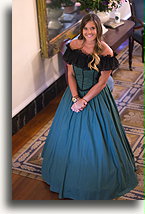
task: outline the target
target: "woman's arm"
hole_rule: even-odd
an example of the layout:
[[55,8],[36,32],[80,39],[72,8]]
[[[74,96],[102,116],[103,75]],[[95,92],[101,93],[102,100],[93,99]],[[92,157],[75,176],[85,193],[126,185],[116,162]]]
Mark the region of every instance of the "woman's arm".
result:
[[72,95],[72,97],[76,96],[77,94],[78,96],[77,85],[76,81],[75,76],[72,65],[67,64],[69,65],[67,65],[68,69],[68,82]]
[[[74,72],[73,70],[73,66],[68,64],[67,63],[68,71],[68,82],[72,95],[73,98],[74,96],[78,95],[77,86],[77,85]],[[74,39],[76,40],[72,40],[70,43],[70,47],[73,49],[78,49],[79,45],[78,43],[78,39]]]
[[[77,85],[76,81],[75,76],[72,65],[68,65],[70,64],[66,65],[68,66],[68,82],[72,95],[72,97],[78,96]],[[78,101],[76,103],[72,104],[72,105],[71,109],[76,112],[80,112],[79,111],[84,109],[86,107],[87,103],[85,100],[81,99],[78,97]]]
[[106,86],[107,82],[108,79],[112,71],[103,71],[102,70],[101,75],[97,84],[94,85],[83,98],[88,102],[92,99],[98,94],[100,93],[102,89]]
[[[68,70],[68,83],[71,91],[72,97],[78,96],[77,84],[74,72],[73,67],[72,65],[67,64]],[[81,99],[78,97],[78,101],[75,103],[73,103],[71,109],[76,112],[80,112],[79,111],[84,109],[86,107],[87,103],[85,100]],[[72,49],[75,49],[79,47],[78,40],[73,40],[70,44]]]

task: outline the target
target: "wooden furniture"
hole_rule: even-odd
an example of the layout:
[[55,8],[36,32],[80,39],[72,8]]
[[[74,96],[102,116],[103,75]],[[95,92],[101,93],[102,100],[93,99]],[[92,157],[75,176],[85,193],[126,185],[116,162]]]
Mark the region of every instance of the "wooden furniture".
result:
[[127,20],[123,20],[124,22],[124,24],[114,29],[109,28],[109,29],[104,35],[104,40],[113,50],[114,51],[125,41],[128,39],[129,39],[129,45],[128,43],[129,49],[129,69],[132,70],[132,56],[133,44],[132,33],[133,35],[133,30],[135,23],[133,21]]

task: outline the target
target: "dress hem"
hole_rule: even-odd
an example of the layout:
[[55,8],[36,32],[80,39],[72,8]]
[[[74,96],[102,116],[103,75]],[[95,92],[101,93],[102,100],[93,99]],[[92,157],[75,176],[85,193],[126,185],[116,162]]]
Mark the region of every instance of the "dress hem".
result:
[[62,194],[66,196],[65,197],[63,196],[64,197],[60,196],[60,193],[60,192],[55,189],[57,188],[54,187],[46,181],[45,181],[50,187],[50,191],[53,192],[58,193],[59,195],[59,199],[64,199],[68,198],[74,200],[112,200],[118,197],[120,197],[124,195],[134,189],[138,184],[138,182],[131,187],[126,189],[120,193],[119,193],[112,198],[108,199],[80,199],[74,196],[70,196],[70,194]]

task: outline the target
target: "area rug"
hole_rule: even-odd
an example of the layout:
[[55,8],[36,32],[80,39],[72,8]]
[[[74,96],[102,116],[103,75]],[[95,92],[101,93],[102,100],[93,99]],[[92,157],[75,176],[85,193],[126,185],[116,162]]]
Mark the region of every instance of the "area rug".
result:
[[[125,48],[117,57],[119,61],[120,65],[119,69],[115,70],[113,73],[113,77],[115,82],[115,86],[113,91],[113,95],[115,99],[120,115],[124,128],[135,156],[136,163],[137,169],[137,173],[139,184],[135,189],[121,197],[115,200],[143,200],[143,192],[144,188],[143,183],[143,171],[144,167],[143,160],[143,138],[144,134],[143,123],[143,64],[141,61],[141,51],[139,46],[136,42],[134,49],[133,56],[133,69],[131,72],[128,67],[128,48]],[[42,128],[28,143],[13,156],[12,172],[20,175],[35,179],[42,180],[41,175],[41,165],[42,161],[41,157],[41,153],[51,125],[52,121],[48,121],[50,122]]]

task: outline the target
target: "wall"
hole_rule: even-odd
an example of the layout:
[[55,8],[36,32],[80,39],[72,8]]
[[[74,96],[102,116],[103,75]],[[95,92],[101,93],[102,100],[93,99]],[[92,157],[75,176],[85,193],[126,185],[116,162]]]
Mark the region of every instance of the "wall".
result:
[[38,28],[37,17],[36,4],[36,0],[24,0],[26,1],[18,0],[13,0],[12,5],[12,66],[12,115],[13,117],[18,113],[33,100],[49,86],[61,76],[64,72],[63,65],[61,59],[61,55],[56,55],[52,58],[43,60],[40,55],[40,50]]

